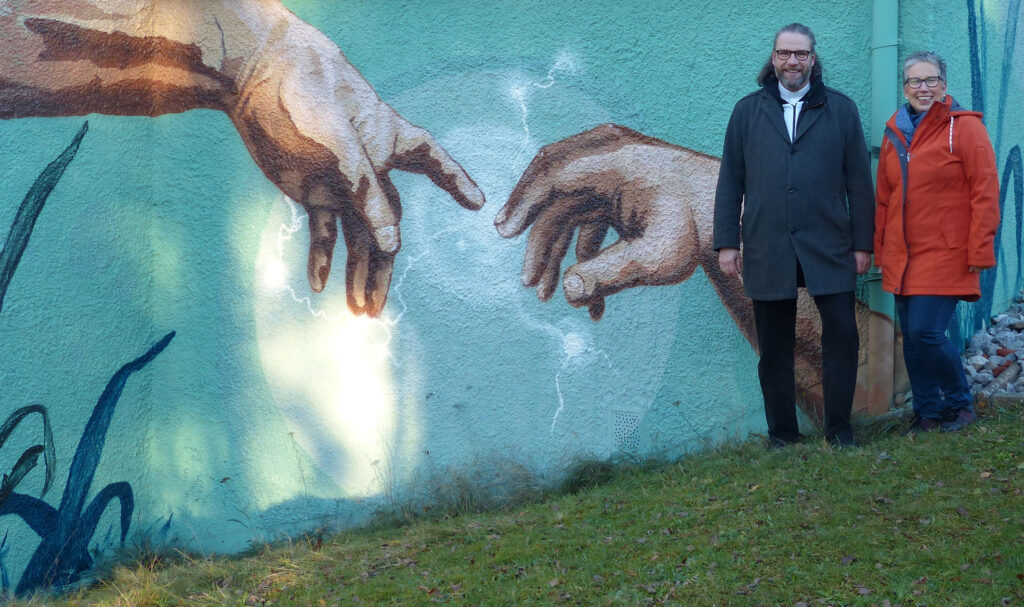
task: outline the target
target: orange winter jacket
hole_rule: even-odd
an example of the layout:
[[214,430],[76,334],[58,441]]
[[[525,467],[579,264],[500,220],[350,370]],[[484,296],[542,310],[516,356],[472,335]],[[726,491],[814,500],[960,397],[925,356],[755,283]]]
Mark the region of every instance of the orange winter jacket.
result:
[[[881,269],[883,290],[899,295],[953,295],[972,302],[980,297],[979,274],[969,272],[969,266],[987,267],[995,264],[994,237],[999,225],[999,194],[998,175],[993,150],[979,112],[961,109],[948,94],[944,101],[934,103],[915,130],[909,152],[906,200],[899,154],[894,144],[886,137],[881,149],[877,173],[874,246],[875,264]],[[896,114],[886,124],[905,146],[905,138],[896,125]]]

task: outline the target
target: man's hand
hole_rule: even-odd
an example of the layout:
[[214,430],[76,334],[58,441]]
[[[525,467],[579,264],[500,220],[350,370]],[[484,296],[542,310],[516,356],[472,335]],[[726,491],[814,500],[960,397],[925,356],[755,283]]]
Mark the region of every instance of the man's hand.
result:
[[[549,300],[558,283],[562,263],[577,228],[576,264],[569,266],[562,277],[564,296],[575,307],[587,306],[593,319],[601,318],[605,298],[630,287],[674,284],[689,278],[699,263],[709,262],[712,201],[719,162],[714,158],[675,146],[617,125],[604,125],[544,147],[534,158],[494,222],[503,237],[512,238],[531,228],[521,276],[525,287],[536,287],[539,299]],[[608,230],[614,230],[620,238],[606,247],[604,243]]]
[[230,117],[259,167],[283,192],[303,206],[309,215],[310,245],[307,268],[309,284],[314,291],[322,291],[329,276],[340,221],[348,253],[346,279],[347,301],[352,312],[378,316],[385,305],[395,256],[400,247],[401,201],[388,173],[395,168],[426,175],[464,208],[477,209],[484,203],[483,193],[426,129],[413,126],[382,101],[332,41],[273,0],[106,0],[102,3],[80,0],[16,0],[12,11],[0,11],[0,36],[6,43],[0,59],[0,118],[82,115],[92,113],[153,116],[203,107],[223,111]]
[[742,271],[742,256],[739,249],[731,248],[723,248],[719,250],[718,259],[719,266],[722,272],[729,276],[741,279]]
[[871,253],[864,251],[854,251],[855,262],[856,266],[856,272],[859,276],[865,274],[871,266]]

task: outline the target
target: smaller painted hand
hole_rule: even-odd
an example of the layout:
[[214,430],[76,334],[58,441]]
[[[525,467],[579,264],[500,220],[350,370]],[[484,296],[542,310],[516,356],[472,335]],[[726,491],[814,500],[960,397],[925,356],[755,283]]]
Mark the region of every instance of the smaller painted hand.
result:
[[[655,139],[618,125],[606,124],[544,147],[532,161],[494,222],[499,233],[508,239],[531,229],[521,275],[524,286],[537,288],[538,298],[548,301],[558,283],[562,261],[577,230],[576,263],[566,269],[561,281],[567,302],[576,307],[587,306],[595,321],[603,315],[606,297],[632,287],[676,284],[690,277],[699,263],[708,271],[724,300],[723,288],[735,296],[741,288],[738,280],[724,276],[717,266],[717,256],[711,249],[713,201],[719,165],[718,159]],[[609,229],[620,237],[614,243],[603,247]]]

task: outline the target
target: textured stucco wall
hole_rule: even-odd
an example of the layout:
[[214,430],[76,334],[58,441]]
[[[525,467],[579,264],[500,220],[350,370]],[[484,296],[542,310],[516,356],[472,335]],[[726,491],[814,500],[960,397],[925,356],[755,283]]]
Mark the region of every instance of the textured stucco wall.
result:
[[[610,297],[600,322],[566,303],[560,286],[545,304],[519,282],[527,238],[502,239],[491,224],[540,146],[610,122],[717,158],[733,102],[751,90],[777,26],[801,20],[816,32],[827,83],[856,100],[868,133],[869,124],[871,4],[827,1],[801,7],[785,2],[501,2],[484,7],[455,2],[320,2],[296,0],[284,4],[335,42],[388,105],[435,136],[476,181],[489,202],[477,213],[462,209],[421,174],[391,173],[403,201],[402,238],[387,305],[379,321],[347,312],[342,244],[324,293],[312,294],[306,280],[307,215],[263,174],[225,113],[207,109],[151,117],[92,115],[81,147],[46,203],[0,310],[0,418],[29,403],[46,405],[58,455],[54,485],[42,499],[56,508],[86,421],[111,375],[171,331],[177,333],[165,350],[128,380],[114,412],[88,496],[112,482],[128,482],[135,497],[128,540],[174,543],[221,553],[320,524],[354,524],[401,501],[431,499],[437,486],[457,476],[494,487],[555,479],[575,460],[627,453],[670,456],[764,429],[755,355],[701,269],[677,286],[633,288]],[[0,122],[0,233],[15,221],[18,205],[41,171],[72,139],[84,117],[18,118]],[[900,53],[934,47],[950,60],[950,92],[968,106],[971,95],[967,9],[962,2],[901,2]],[[1008,97],[1000,97],[1008,11],[1020,2],[984,2],[986,113],[1021,91],[1020,70],[1011,66]],[[40,543],[40,534],[15,515],[0,516],[0,559],[14,586]],[[1001,310],[1019,285],[1015,223],[1007,221],[992,306]],[[5,471],[42,433],[38,416],[18,425],[0,453]],[[106,510],[89,545],[102,552],[118,544],[117,502]],[[999,167],[1020,139],[1021,109],[1005,103]],[[42,464],[16,488],[22,495],[40,495]]]

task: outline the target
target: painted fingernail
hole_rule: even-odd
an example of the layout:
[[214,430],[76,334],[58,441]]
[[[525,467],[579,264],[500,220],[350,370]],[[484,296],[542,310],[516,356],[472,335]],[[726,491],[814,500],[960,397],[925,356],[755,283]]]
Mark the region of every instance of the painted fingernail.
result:
[[385,226],[377,229],[374,233],[374,237],[378,245],[382,252],[389,253],[397,251],[399,244],[399,232],[397,226]]
[[310,277],[310,286],[313,291],[318,293],[322,291],[325,285],[324,266],[319,266]]
[[502,224],[507,220],[508,216],[508,212],[506,207],[502,207],[497,215],[494,220],[495,225]]
[[584,278],[576,272],[568,272],[563,279],[563,289],[567,298],[571,302],[577,302],[584,299],[588,296],[587,289]]

